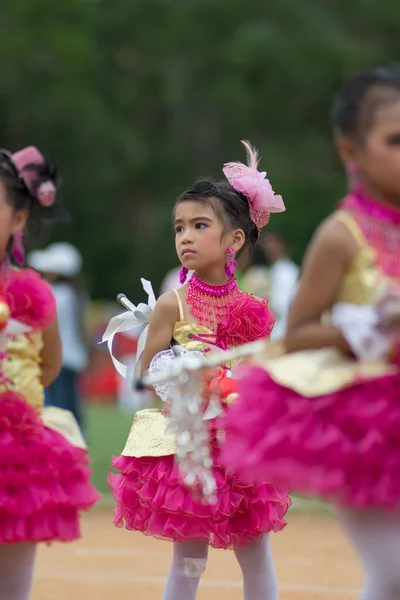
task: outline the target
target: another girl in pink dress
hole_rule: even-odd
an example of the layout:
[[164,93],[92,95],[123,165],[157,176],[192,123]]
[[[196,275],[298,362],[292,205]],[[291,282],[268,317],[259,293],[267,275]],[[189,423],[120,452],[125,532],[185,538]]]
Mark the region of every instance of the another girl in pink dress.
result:
[[305,494],[319,496],[335,503],[340,518],[364,565],[367,578],[362,600],[398,600],[400,596],[400,209],[400,65],[362,71],[349,80],[335,101],[332,117],[338,154],[352,178],[350,192],[317,231],[305,256],[299,289],[291,311],[286,339],[286,350],[291,353],[279,358],[258,357],[259,366],[250,368],[242,379],[239,400],[227,416],[228,433],[224,453],[224,464],[233,467],[248,480],[265,479]]
[[10,259],[23,260],[22,234],[26,228],[38,226],[45,218],[51,218],[55,211],[57,187],[55,172],[37,148],[29,147],[13,154],[0,151],[0,370],[0,594],[1,600],[29,600],[32,581],[37,542],[70,541],[80,538],[79,512],[93,506],[99,496],[91,484],[85,443],[71,413],[53,407],[43,408],[44,388],[54,380],[61,368],[61,345],[58,330],[55,303],[50,286],[35,272],[29,269],[17,269],[11,266]]

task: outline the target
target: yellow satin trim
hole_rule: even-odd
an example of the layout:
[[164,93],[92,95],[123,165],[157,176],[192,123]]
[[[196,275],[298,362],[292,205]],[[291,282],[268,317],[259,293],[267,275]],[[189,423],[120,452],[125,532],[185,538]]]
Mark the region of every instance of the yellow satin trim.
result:
[[[137,412],[134,417],[133,421],[122,455],[139,458],[144,457],[160,457],[176,454],[176,439],[172,429],[173,422],[170,416],[166,414],[160,409],[145,409]],[[238,394],[232,393],[221,403],[227,406],[230,406],[237,400]]]
[[17,335],[7,342],[7,349],[8,359],[4,360],[3,368],[5,377],[11,382],[0,385],[0,392],[8,391],[14,391],[21,394],[33,407],[40,408],[43,404],[44,396],[41,381],[41,370],[40,366],[43,341],[41,332]]
[[366,381],[375,379],[385,375],[397,373],[399,369],[383,360],[367,361],[356,361],[345,355],[336,348],[324,348],[315,350],[305,350],[281,356],[272,356],[265,351],[254,356],[251,363],[265,369],[273,380],[280,385],[290,389],[305,397],[311,398],[335,392],[344,389],[357,381]]
[[45,426],[61,434],[75,447],[87,450],[87,445],[84,439],[78,424],[73,414],[67,410],[52,406],[50,406],[41,408],[40,415]]
[[168,429],[172,424],[171,418],[159,409],[145,409],[137,412],[134,417],[133,421],[122,455],[126,456],[139,458],[147,456],[152,457],[160,457],[176,454],[176,446],[175,437],[168,432]]

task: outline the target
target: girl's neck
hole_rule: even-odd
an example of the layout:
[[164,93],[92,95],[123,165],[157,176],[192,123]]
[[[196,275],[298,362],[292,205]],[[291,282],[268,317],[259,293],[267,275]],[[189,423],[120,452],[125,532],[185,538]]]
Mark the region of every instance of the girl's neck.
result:
[[369,186],[362,182],[358,182],[350,189],[350,193],[352,193],[357,196],[367,198],[377,203],[395,207],[400,208],[400,195],[396,193],[386,193]]
[[400,206],[372,196],[367,193],[363,187],[360,186],[353,189],[350,193],[344,200],[342,204],[350,208],[359,208],[364,212],[370,214],[370,216],[380,220],[398,223],[400,222]]
[[213,269],[215,270],[199,271],[195,271],[196,276],[204,282],[212,286],[224,285],[230,280],[223,269]]

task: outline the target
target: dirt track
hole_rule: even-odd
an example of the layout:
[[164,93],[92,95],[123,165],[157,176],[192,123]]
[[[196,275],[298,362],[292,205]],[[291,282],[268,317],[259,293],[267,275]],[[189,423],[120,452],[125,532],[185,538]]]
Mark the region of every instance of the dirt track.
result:
[[[111,509],[94,509],[84,519],[82,540],[76,543],[40,548],[32,600],[130,600],[161,600],[162,586],[169,567],[171,545],[142,535],[117,529],[111,524]],[[361,572],[354,556],[339,527],[329,515],[292,512],[288,519],[289,524],[283,533],[271,535],[280,588],[280,600],[356,600],[361,583]],[[212,551],[198,596],[198,600],[242,600],[240,571],[231,552]]]

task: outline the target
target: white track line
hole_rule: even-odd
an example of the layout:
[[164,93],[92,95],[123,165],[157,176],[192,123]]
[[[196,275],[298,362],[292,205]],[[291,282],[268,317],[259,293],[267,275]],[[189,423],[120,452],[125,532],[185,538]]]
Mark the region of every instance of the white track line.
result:
[[[66,571],[62,571],[58,572],[54,570],[50,572],[46,569],[43,573],[37,572],[36,577],[43,580],[78,581],[85,584],[100,583],[115,585],[115,583],[138,584],[158,584],[162,585],[165,581],[165,577],[147,577],[137,576],[133,574],[129,575],[120,573],[91,573],[87,572],[83,573]],[[331,596],[356,595],[361,591],[355,588],[333,587],[302,584],[279,583],[279,587],[282,591],[319,593]],[[242,589],[242,581],[238,580],[215,580],[204,578],[201,582],[201,587],[212,588],[237,589]]]
[[[129,549],[113,549],[105,547],[99,547],[94,549],[90,548],[70,548],[69,550],[72,555],[79,557],[111,557],[115,558],[119,557],[126,558],[134,558],[147,556],[151,558],[157,557],[160,558],[165,558],[166,560],[170,560],[170,555],[164,552],[143,549],[139,550]],[[282,562],[299,565],[310,565],[314,563],[314,558],[297,555],[293,556],[287,556],[280,558],[280,562]]]

